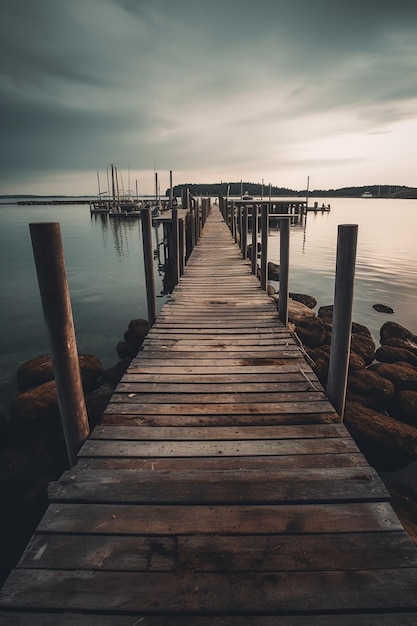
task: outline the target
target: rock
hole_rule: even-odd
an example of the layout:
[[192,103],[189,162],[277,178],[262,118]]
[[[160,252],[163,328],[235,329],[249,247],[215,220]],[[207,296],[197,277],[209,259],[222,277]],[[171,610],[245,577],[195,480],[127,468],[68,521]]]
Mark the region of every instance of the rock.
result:
[[304,345],[310,348],[315,348],[329,341],[329,336],[323,325],[323,323],[318,317],[309,317],[305,316],[300,318],[296,323],[296,332],[303,344]]
[[349,372],[351,372],[361,370],[365,368],[365,362],[363,358],[359,355],[356,353],[351,351],[349,357]]
[[352,329],[351,327],[352,334],[361,335],[362,335],[374,341],[372,335],[370,331],[367,327],[356,322],[352,322]]
[[315,360],[315,364],[312,369],[318,378],[323,387],[325,388],[327,384],[329,364],[328,360],[322,358],[318,358]]
[[375,349],[376,347],[373,339],[364,334],[352,333],[351,338],[351,350],[357,354],[362,357],[366,365],[370,365],[374,361],[375,357]]
[[396,393],[391,403],[389,414],[398,420],[407,424],[417,427],[417,391],[409,390],[404,390]]
[[142,344],[144,339],[149,331],[149,326],[147,320],[141,319],[135,319],[130,322],[127,330],[124,335],[124,340],[129,344],[135,349],[137,353]]
[[383,325],[380,330],[380,340],[382,345],[386,344],[386,340],[396,337],[402,339],[415,341],[415,336],[409,330],[397,323],[389,321],[384,324]]
[[138,350],[137,350],[130,344],[125,341],[121,341],[117,343],[116,349],[117,353],[120,359],[130,358],[130,359],[134,358],[137,354]]
[[356,371],[352,371],[349,375],[348,382],[348,390],[366,397],[370,398],[370,402],[365,404],[367,406],[375,406],[380,405],[384,408],[387,403],[394,395],[394,384],[389,380],[382,377],[376,372],[364,369]]
[[300,302],[309,308],[313,309],[317,306],[317,301],[314,297],[304,294],[293,293],[289,293],[289,297],[293,300]]
[[[46,382],[54,380],[54,376],[52,364],[52,359],[50,355],[43,355],[24,363],[18,368],[17,375],[17,386],[20,392],[42,384]],[[89,390],[95,388],[103,371],[101,361],[94,355],[79,355],[80,371],[84,389]]]
[[[299,302],[292,300],[290,297],[288,300],[288,321],[297,325],[302,318],[309,317],[316,317],[315,313],[310,308]],[[277,308],[279,303],[279,294],[275,294],[274,298]]]
[[394,310],[390,307],[382,304],[374,304],[372,308],[378,312],[380,312],[390,314],[394,314]]
[[408,363],[414,366],[417,366],[417,356],[407,349],[394,347],[384,345],[377,349],[375,354],[375,358],[379,361],[388,363],[403,362]]
[[272,297],[273,296],[276,294],[276,290],[275,289],[272,285],[268,284],[267,287],[267,295]]
[[392,338],[386,339],[383,345],[401,348],[406,349],[410,351],[417,356],[417,343],[410,340],[402,339],[394,337]]
[[326,306],[321,306],[318,311],[317,316],[324,322],[332,324],[333,310],[333,305],[324,305]]
[[402,423],[390,417],[354,402],[346,401],[344,421],[351,434],[371,465],[375,466],[377,470],[394,471],[404,467],[417,459],[417,429],[407,424]]
[[[252,244],[248,244],[247,249],[247,255],[249,260],[252,260]],[[260,242],[258,242],[257,245],[257,257],[259,257],[261,252],[262,247]]]
[[399,389],[399,386],[408,380],[417,380],[417,368],[407,363],[398,362],[396,363],[373,363],[368,369],[376,372],[381,376],[392,381],[394,384],[396,390]]
[[110,385],[104,384],[97,389],[85,395],[86,405],[89,423],[91,429],[98,423],[113,394],[114,390]]
[[10,407],[10,412],[13,420],[21,422],[28,422],[50,418],[55,415],[59,415],[58,401],[57,397],[55,381],[49,381],[27,390],[17,395]]
[[268,279],[271,280],[275,281],[279,281],[280,272],[280,268],[279,265],[269,261],[268,264]]
[[111,368],[108,369],[103,372],[102,379],[115,390],[122,377],[126,371],[130,364],[132,359],[129,357],[125,357],[127,358],[123,358]]

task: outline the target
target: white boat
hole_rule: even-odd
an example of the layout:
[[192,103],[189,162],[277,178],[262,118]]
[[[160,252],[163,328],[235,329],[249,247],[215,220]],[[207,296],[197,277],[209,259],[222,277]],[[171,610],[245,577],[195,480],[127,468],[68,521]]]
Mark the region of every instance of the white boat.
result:
[[373,196],[371,192],[367,191],[361,194],[361,198],[373,198]]

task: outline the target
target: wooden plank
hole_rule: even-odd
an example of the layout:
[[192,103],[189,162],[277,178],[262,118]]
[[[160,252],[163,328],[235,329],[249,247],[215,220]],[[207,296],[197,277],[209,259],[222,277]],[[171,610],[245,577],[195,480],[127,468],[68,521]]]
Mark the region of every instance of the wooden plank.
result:
[[259,393],[255,391],[247,393],[243,392],[227,393],[206,392],[202,393],[137,393],[128,388],[125,392],[119,392],[119,389],[114,393],[111,399],[111,403],[132,404],[151,404],[154,406],[162,404],[179,404],[184,405],[190,403],[195,406],[200,404],[207,405],[215,403],[217,407],[227,404],[239,404],[246,405],[255,404],[260,405],[264,403],[269,404],[283,402],[307,402],[326,401],[326,396],[322,390],[312,391],[313,390],[306,391],[307,385],[304,385],[304,389],[298,392],[294,391],[268,392]]
[[[194,416],[201,415],[218,415],[249,414],[253,416],[261,414],[278,414],[305,413],[311,415],[317,413],[330,412],[332,408],[328,400],[311,400],[308,402],[301,400],[296,402],[252,403],[233,403],[227,404],[207,403],[203,405],[194,405],[192,411]],[[143,415],[150,414],[154,416],[164,414],[186,415],[190,412],[190,408],[187,404],[181,403],[169,403],[148,405],[144,403],[139,403],[115,402],[111,401],[106,409],[106,414],[113,413],[123,414],[123,413]]]
[[336,532],[370,532],[394,530],[403,530],[402,526],[389,504],[385,502],[377,503],[307,504],[291,505],[237,505],[233,506],[145,505],[68,504],[62,503],[50,505],[38,526],[37,532],[50,533],[137,534],[147,535],[222,534],[261,534],[282,533],[295,534]]
[[323,439],[265,440],[207,441],[130,441],[86,440],[78,453],[78,457],[91,456],[161,457],[168,456],[178,457],[199,456],[268,456],[302,454],[342,453],[357,452],[358,448],[350,437],[345,438]]
[[5,606],[39,609],[92,610],[99,606],[101,610],[123,612],[140,611],[160,614],[162,605],[165,613],[188,613],[193,612],[216,613],[223,612],[253,613],[266,611],[275,613],[331,611],[417,610],[417,599],[415,593],[417,582],[417,568],[405,568],[401,570],[368,570],[319,572],[232,573],[227,574],[102,572],[50,570],[37,570],[35,578],[30,570],[18,569],[13,572],[6,583],[3,594]]
[[238,394],[246,392],[251,393],[256,392],[260,394],[275,392],[282,393],[308,391],[312,389],[317,389],[317,391],[322,391],[322,387],[314,381],[308,382],[303,376],[297,376],[298,380],[293,382],[265,383],[252,382],[226,383],[228,382],[210,383],[209,381],[198,383],[188,382],[182,378],[178,383],[160,382],[159,377],[155,377],[155,382],[141,382],[140,376],[137,376],[139,382],[125,382],[125,377],[117,387],[115,391],[119,394],[125,393],[146,394],[150,393],[155,394],[180,394],[211,393],[215,394],[234,393]]
[[91,432],[90,439],[127,440],[193,440],[198,441],[209,440],[270,439],[295,439],[347,437],[349,433],[343,424],[324,424],[322,425],[280,426],[269,426],[259,427],[255,426],[237,427],[222,426],[202,427],[197,426],[193,427],[144,427],[140,426],[130,427],[99,425]]
[[[304,359],[280,360],[279,363],[273,364],[264,360],[259,361],[251,360],[252,366],[248,363],[242,364],[222,366],[216,362],[216,366],[212,366],[209,371],[204,365],[192,366],[181,364],[169,365],[166,360],[160,363],[157,372],[152,372],[150,362],[144,363],[139,357],[132,360],[127,372],[122,379],[127,382],[132,379],[128,376],[141,374],[141,381],[150,380],[144,377],[150,375],[155,382],[155,373],[157,373],[158,379],[162,376],[171,374],[175,374],[185,376],[188,381],[190,375],[195,375],[204,376],[207,383],[211,380],[220,382],[225,380],[226,373],[228,382],[235,381],[237,377],[243,382],[257,380],[258,376],[260,382],[267,380],[275,380],[280,374],[285,375],[298,374],[304,377],[304,375],[313,380],[317,380],[316,376],[308,368]],[[209,378],[217,376],[217,378]]]
[[244,414],[195,415],[191,413],[176,414],[169,411],[164,414],[152,414],[136,413],[132,411],[124,413],[119,412],[114,407],[114,411],[104,412],[100,423],[125,426],[132,426],[133,424],[153,426],[212,426],[221,425],[227,421],[228,425],[235,426],[255,425],[257,426],[319,424],[335,423],[340,422],[340,418],[335,412],[325,411],[314,413],[288,412],[280,413],[279,412],[254,415],[250,413]]
[[178,384],[197,384],[200,389],[202,385],[210,384],[231,385],[237,385],[238,390],[240,385],[261,384],[274,384],[295,381],[310,381],[317,387],[322,388],[315,374],[310,371],[305,372],[301,371],[297,368],[289,368],[290,371],[282,370],[275,373],[268,371],[264,373],[261,369],[252,373],[247,373],[247,367],[242,374],[228,372],[227,377],[227,383],[223,373],[203,373],[205,372],[196,373],[185,372],[183,368],[176,368],[178,373],[171,373],[161,370],[156,377],[154,373],[149,373],[144,367],[142,371],[137,371],[141,369],[134,366],[129,368],[123,378],[122,384],[137,383],[149,384],[154,385],[171,383]]
[[59,481],[50,484],[48,494],[50,502],[80,502],[147,504],[155,503],[196,504],[245,504],[322,502],[375,501],[389,500],[389,495],[381,480],[374,471],[350,468],[330,471],[323,469],[310,470],[308,474],[295,470],[285,472],[258,470],[243,470],[235,472],[229,470],[205,471],[179,471],[175,472],[157,471],[124,471],[66,472]]
[[20,568],[45,569],[66,569],[118,571],[174,571],[178,569],[202,572],[231,571],[285,571],[352,570],[368,568],[371,564],[372,569],[417,567],[417,555],[414,545],[405,533],[396,531],[384,533],[350,533],[306,535],[299,535],[295,542],[293,536],[279,535],[242,535],[222,536],[204,535],[172,537],[110,536],[89,536],[87,541],[84,535],[35,535],[30,542],[18,566]]
[[179,470],[183,469],[196,470],[203,470],[232,469],[239,472],[242,468],[253,469],[272,469],[295,468],[308,470],[317,467],[369,467],[363,455],[359,453],[338,453],[334,454],[298,455],[288,455],[261,457],[248,456],[244,457],[220,457],[216,458],[210,457],[155,457],[149,458],[127,457],[82,457],[78,459],[77,469],[106,470],[118,470],[122,469],[135,470]]
[[[303,616],[297,615],[279,615],[279,623],[276,616],[267,616],[260,614],[253,614],[249,616],[233,615],[217,615],[203,616],[195,614],[188,615],[152,616],[139,611],[129,615],[98,613],[87,613],[37,612],[30,614],[30,626],[138,626],[142,623],[146,626],[254,626],[299,626],[362,626],[415,626],[417,617],[416,613],[395,612],[370,614],[370,612],[349,614],[333,613]],[[13,610],[9,612],[0,610],[0,619],[2,626],[21,626],[27,623],[27,613]]]

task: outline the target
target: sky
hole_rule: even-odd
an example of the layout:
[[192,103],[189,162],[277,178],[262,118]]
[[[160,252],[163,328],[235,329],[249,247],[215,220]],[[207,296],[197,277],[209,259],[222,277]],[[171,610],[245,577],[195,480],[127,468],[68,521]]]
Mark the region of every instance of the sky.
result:
[[417,0],[159,0],[0,0],[0,194],[43,194],[96,195],[98,171],[102,189],[107,187],[106,170],[113,162],[124,177],[124,189],[138,181],[139,193],[153,193],[155,170],[163,190],[169,185],[169,173],[172,169],[174,183],[196,183],[243,180],[305,190],[308,176],[311,190],[378,184],[417,186]]

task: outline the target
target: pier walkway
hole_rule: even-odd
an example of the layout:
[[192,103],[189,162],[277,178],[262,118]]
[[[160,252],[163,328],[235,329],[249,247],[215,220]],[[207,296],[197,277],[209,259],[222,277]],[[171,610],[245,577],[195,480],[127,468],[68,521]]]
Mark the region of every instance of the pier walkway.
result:
[[274,302],[260,289],[215,206],[180,281],[115,392],[101,422],[81,448],[77,465],[49,487],[49,506],[19,564],[6,581],[0,596],[0,621],[1,625],[62,626],[254,626],[395,626],[417,625],[417,551],[390,506],[389,495],[375,471],[370,468],[335,412],[289,331],[279,322]]

